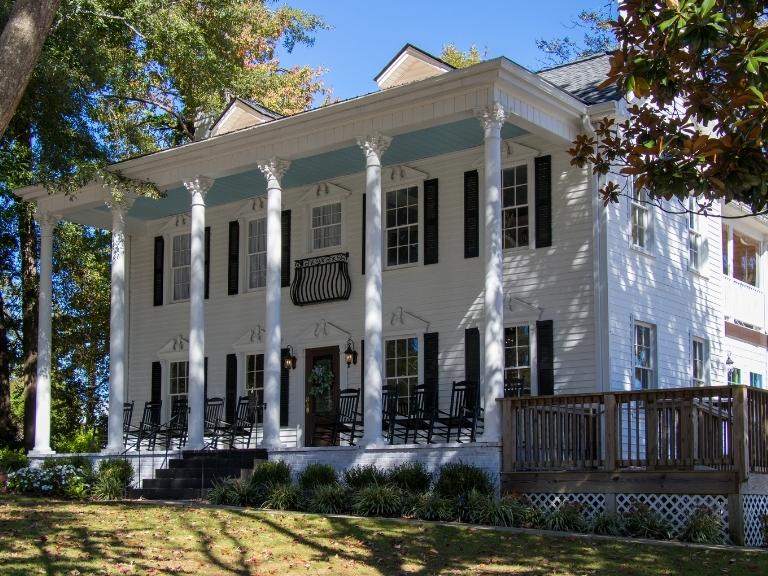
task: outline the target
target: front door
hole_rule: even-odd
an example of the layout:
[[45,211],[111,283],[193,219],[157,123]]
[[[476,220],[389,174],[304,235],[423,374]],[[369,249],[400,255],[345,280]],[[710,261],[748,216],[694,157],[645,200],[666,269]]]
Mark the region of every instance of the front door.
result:
[[328,445],[328,432],[331,428],[335,419],[335,408],[340,386],[339,375],[339,346],[306,349],[305,374],[305,420],[306,440],[305,445],[311,446]]

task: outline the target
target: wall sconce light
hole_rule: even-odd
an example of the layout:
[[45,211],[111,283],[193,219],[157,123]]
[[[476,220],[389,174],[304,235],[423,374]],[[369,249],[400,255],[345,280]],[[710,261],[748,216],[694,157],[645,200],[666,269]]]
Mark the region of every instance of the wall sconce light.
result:
[[283,367],[289,370],[295,369],[297,364],[297,359],[293,352],[293,348],[289,345],[286,350],[286,354],[283,358]]
[[353,364],[356,365],[358,358],[358,353],[355,349],[354,343],[350,336],[347,341],[346,349],[344,352],[345,356],[345,360],[348,367]]

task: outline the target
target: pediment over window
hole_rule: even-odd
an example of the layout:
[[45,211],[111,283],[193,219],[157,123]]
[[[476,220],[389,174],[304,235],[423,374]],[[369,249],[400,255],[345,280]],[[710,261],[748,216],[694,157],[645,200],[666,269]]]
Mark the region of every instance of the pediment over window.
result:
[[331,182],[320,182],[309,187],[301,198],[302,202],[310,202],[321,201],[326,198],[330,200],[335,199],[342,199],[347,197],[351,194],[351,190],[333,183]]
[[249,351],[259,348],[262,348],[264,344],[263,342],[265,330],[260,324],[256,324],[254,328],[247,330],[233,345],[234,350],[238,352]]
[[[501,160],[503,165],[512,163],[516,163],[532,159],[541,155],[543,153],[539,150],[516,141],[510,140],[503,140],[501,147]],[[484,168],[485,164],[485,159],[483,154],[477,158],[473,164],[473,168]]]
[[428,173],[419,170],[405,165],[398,165],[382,168],[382,188],[391,188],[419,183],[429,178]]
[[159,233],[162,234],[172,234],[184,232],[188,232],[191,225],[191,216],[188,212],[182,214],[178,214],[167,219],[164,225],[160,228]]
[[263,213],[265,216],[266,212],[267,199],[266,196],[256,196],[240,204],[232,217],[234,219],[246,219],[253,218]]
[[189,340],[181,334],[168,341],[158,352],[158,357],[162,358],[175,357],[188,354],[189,348]]
[[311,324],[304,329],[300,336],[301,341],[308,342],[316,340],[321,340],[338,341],[351,337],[351,332],[332,322],[323,318],[318,321]]
[[505,308],[509,311],[513,318],[523,320],[540,320],[542,313],[542,309],[521,299],[508,295],[505,299]]
[[390,311],[389,313],[384,315],[384,322],[390,327],[397,330],[404,329],[410,329],[428,332],[430,327],[430,322],[422,317],[408,310],[401,306],[398,306]]

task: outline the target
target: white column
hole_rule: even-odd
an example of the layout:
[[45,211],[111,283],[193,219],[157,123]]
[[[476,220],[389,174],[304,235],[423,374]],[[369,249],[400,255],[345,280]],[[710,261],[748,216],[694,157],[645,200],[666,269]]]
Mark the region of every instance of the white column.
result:
[[391,138],[377,133],[357,140],[366,157],[366,218],[365,259],[366,265],[364,327],[365,348],[364,355],[364,434],[361,444],[365,446],[379,446],[384,444],[382,433],[382,388],[384,373],[383,364],[382,301],[382,221],[381,158],[391,142]]
[[106,452],[120,452],[124,449],[123,432],[123,404],[125,400],[125,392],[124,388],[126,339],[125,320],[125,217],[134,200],[124,196],[119,190],[112,193],[112,200],[106,202],[112,213],[111,291],[110,324],[109,390],[108,439]]
[[191,254],[190,277],[190,317],[188,399],[189,409],[187,449],[194,450],[202,449],[204,445],[204,402],[205,398],[204,383],[205,374],[204,291],[205,276],[204,255],[205,233],[205,197],[213,183],[211,179],[201,176],[183,182],[191,196],[191,235],[190,250]]
[[53,230],[57,222],[57,218],[38,209],[36,217],[40,230],[40,272],[39,285],[38,342],[36,393],[35,443],[32,455],[53,454],[50,444],[51,390],[51,335],[52,295],[52,256]]
[[266,406],[264,413],[263,432],[263,446],[270,448],[277,448],[281,447],[280,436],[280,382],[281,360],[281,272],[282,250],[282,227],[281,223],[282,197],[281,179],[289,167],[290,162],[273,157],[259,166],[267,181],[267,248],[265,336],[264,389],[264,402]]
[[491,442],[499,442],[501,437],[501,411],[495,399],[503,397],[504,341],[503,316],[503,277],[502,232],[501,165],[501,130],[506,114],[502,106],[497,103],[480,114],[480,119],[484,129],[484,182],[485,204],[485,251],[484,332],[485,356],[482,395],[484,402],[484,432],[480,440]]

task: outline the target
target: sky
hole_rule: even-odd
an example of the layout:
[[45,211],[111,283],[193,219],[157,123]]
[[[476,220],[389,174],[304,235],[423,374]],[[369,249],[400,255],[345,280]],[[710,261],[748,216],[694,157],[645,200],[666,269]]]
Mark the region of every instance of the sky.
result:
[[331,29],[318,32],[313,47],[297,46],[291,54],[280,53],[281,64],[289,66],[300,65],[321,66],[328,69],[324,82],[333,89],[332,99],[344,99],[377,90],[373,79],[389,61],[406,43],[410,43],[438,57],[444,44],[453,43],[463,51],[475,44],[485,59],[504,56],[534,71],[545,66],[546,62],[535,44],[536,40],[568,35],[581,37],[580,31],[571,29],[571,21],[581,10],[601,8],[607,0],[473,0],[287,0],[289,5],[323,17]]

